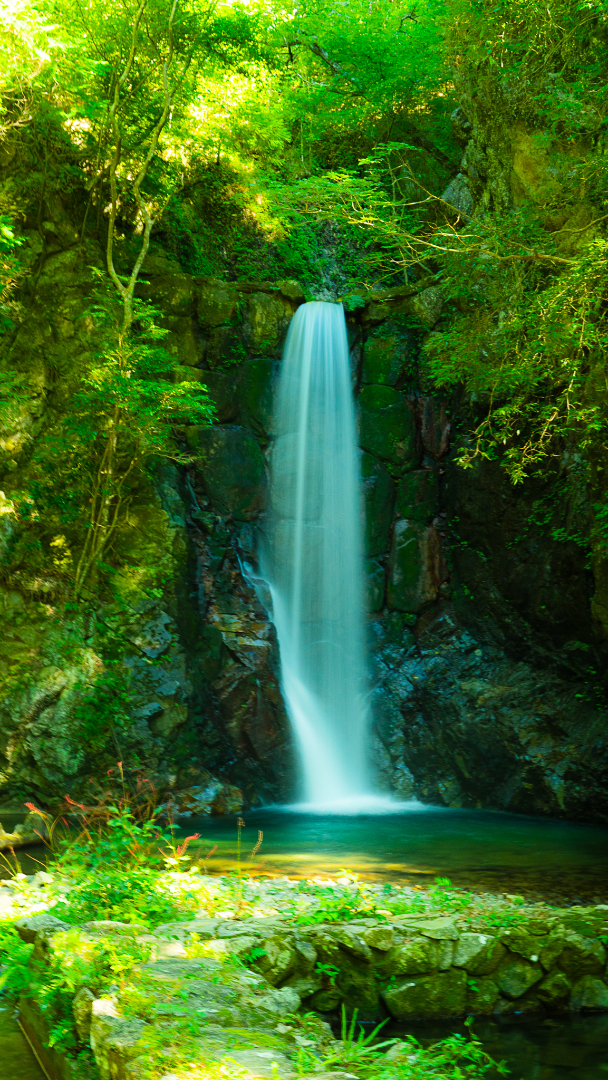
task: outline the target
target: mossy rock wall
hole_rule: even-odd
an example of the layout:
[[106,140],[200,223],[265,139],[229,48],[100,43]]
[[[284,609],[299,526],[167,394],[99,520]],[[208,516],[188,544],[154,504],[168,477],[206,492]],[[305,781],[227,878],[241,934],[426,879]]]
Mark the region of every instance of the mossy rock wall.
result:
[[[89,776],[103,775],[119,758],[140,768],[187,813],[218,812],[294,796],[297,786],[292,740],[281,694],[277,642],[265,599],[251,584],[266,501],[273,393],[288,325],[304,296],[297,282],[229,282],[192,278],[159,251],[147,259],[141,293],[161,307],[177,378],[205,383],[217,408],[212,428],[183,428],[183,444],[196,458],[190,467],[164,466],[140,482],[114,552],[119,605],[101,605],[94,620],[80,613],[62,623],[43,573],[25,574],[0,586],[5,633],[1,647],[5,689],[1,727],[0,787],[6,797],[47,800],[85,792]],[[603,663],[603,632],[593,613],[602,602],[580,547],[554,541],[541,526],[527,524],[536,499],[552,491],[553,478],[514,490],[494,462],[464,472],[452,462],[468,403],[431,392],[420,357],[420,344],[441,314],[441,295],[432,280],[367,296],[346,316],[361,438],[366,518],[366,564],[374,722],[373,749],[378,784],[402,798],[608,820],[606,714],[593,682]],[[85,317],[92,266],[102,265],[102,250],[91,241],[83,254],[73,247],[47,252],[38,277],[37,303],[27,324],[2,343],[2,355],[21,365],[27,386],[18,421],[4,444],[4,501],[0,503],[3,544],[11,543],[10,493],[27,467],[27,445],[43,435],[57,401],[69,402],[69,385],[56,377],[57,366],[89,357],[95,344]],[[119,726],[83,723],[83,699],[119,669],[128,699]],[[108,665],[103,646],[104,623],[119,631],[125,644],[120,669]],[[581,479],[576,506],[563,506],[564,515],[585,514],[587,495]],[[37,259],[34,229],[24,247]],[[148,567],[142,580],[135,565]]]

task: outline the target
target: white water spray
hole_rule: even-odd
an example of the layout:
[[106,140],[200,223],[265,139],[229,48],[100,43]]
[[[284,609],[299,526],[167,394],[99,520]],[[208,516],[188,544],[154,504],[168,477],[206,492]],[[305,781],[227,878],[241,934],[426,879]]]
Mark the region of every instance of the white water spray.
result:
[[283,692],[300,751],[305,803],[350,812],[386,801],[370,795],[367,768],[367,729],[362,536],[359,471],[345,319],[341,305],[314,301],[298,308],[287,337],[275,411],[269,543],[262,561],[271,592],[281,657]]

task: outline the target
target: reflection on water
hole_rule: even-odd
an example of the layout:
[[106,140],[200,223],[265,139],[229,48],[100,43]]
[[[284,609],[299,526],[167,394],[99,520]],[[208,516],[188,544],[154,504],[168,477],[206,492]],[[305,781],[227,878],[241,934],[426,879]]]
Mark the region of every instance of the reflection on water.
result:
[[[254,863],[262,873],[279,873],[297,877],[334,874],[344,867],[371,880],[387,879],[423,883],[437,876],[448,877],[459,887],[527,893],[536,891],[575,900],[579,898],[605,898],[608,894],[608,829],[565,822],[488,811],[458,810],[412,804],[398,815],[344,817],[281,811],[275,807],[245,813],[246,828],[242,832],[243,853],[253,849],[260,829],[265,839]],[[200,857],[217,847],[206,863],[210,872],[224,872],[236,863],[236,818],[230,817],[182,819],[180,833],[202,833],[202,840],[192,846]]]
[[7,1006],[0,1006],[0,1080],[44,1080],[44,1075],[20,1030],[11,1008]]
[[[566,1016],[562,1018],[520,1020],[500,1023],[486,1019],[474,1021],[473,1029],[488,1054],[496,1061],[506,1060],[510,1069],[511,1080],[605,1080],[608,1076],[608,1015]],[[425,1046],[458,1031],[466,1033],[464,1026],[452,1021],[425,1025],[391,1026],[390,1036],[413,1035]],[[488,1080],[495,1080],[496,1073],[488,1074]]]

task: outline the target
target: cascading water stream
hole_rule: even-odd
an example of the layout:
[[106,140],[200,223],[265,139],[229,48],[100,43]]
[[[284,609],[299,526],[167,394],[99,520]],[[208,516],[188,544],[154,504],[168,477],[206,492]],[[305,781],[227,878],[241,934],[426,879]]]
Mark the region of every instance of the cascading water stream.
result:
[[366,797],[370,789],[367,767],[367,729],[362,532],[359,470],[345,318],[341,305],[316,301],[299,307],[288,332],[276,403],[268,545],[262,559],[264,574],[270,587],[281,656],[283,692],[300,751],[304,800],[311,804],[338,804]]

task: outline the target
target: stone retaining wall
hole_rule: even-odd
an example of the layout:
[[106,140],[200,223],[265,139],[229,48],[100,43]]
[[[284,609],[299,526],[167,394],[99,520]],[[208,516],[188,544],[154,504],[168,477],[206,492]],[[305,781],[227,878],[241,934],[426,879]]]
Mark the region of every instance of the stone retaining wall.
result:
[[386,1010],[396,1019],[550,1010],[608,1009],[608,974],[607,970],[608,904],[524,921],[510,927],[479,931],[460,928],[454,916],[405,915],[383,924],[374,919],[296,928],[262,919],[242,921],[199,920],[194,924],[178,924],[170,930],[180,939],[193,931],[240,957],[254,948],[264,948],[266,954],[256,964],[271,985],[292,987],[309,1008],[330,1013],[343,1002],[372,1017]]
[[[104,937],[133,936],[149,955],[139,973],[156,987],[154,1022],[165,1027],[184,1015],[201,1023],[201,1048],[220,1061],[225,1054],[259,1076],[275,1075],[265,1067],[271,1059],[284,1080],[293,1075],[288,1049],[276,1034],[277,1021],[303,1007],[327,1014],[342,1006],[359,1009],[361,1019],[389,1015],[398,1021],[479,1014],[503,1015],[523,1012],[608,1011],[608,905],[557,912],[489,930],[462,929],[455,916],[403,916],[381,922],[371,918],[346,923],[294,926],[278,918],[223,919],[206,917],[159,927],[153,934],[120,923],[92,922],[75,929],[46,914],[18,921],[17,928],[24,941],[35,942],[33,964],[45,966],[57,950],[84,951]],[[126,1065],[137,1058],[152,1022],[123,1016],[119,991],[99,999],[84,985],[77,987],[73,1005],[75,1027],[82,1044],[90,1043],[103,1080],[121,1080],[138,1074]]]

